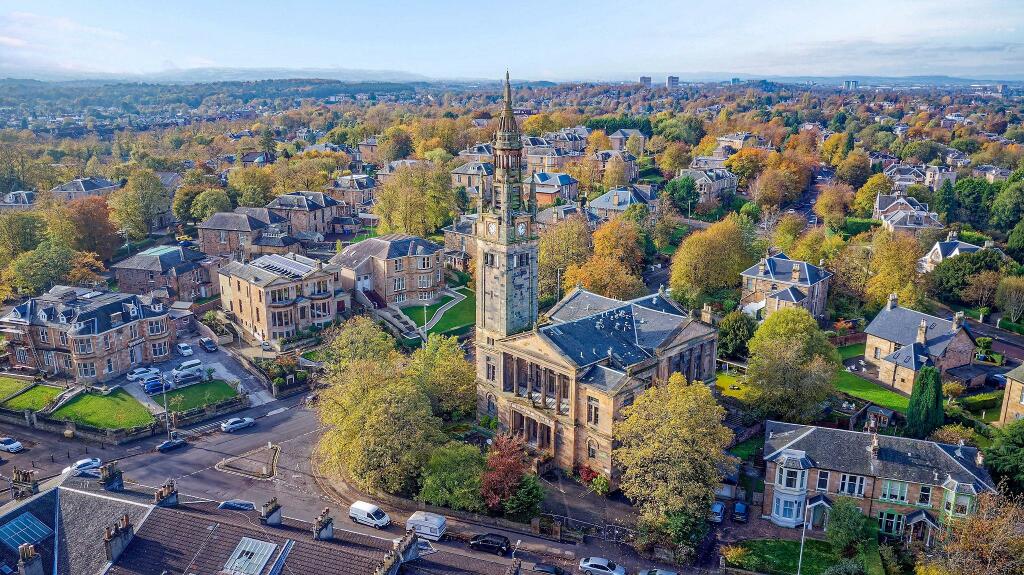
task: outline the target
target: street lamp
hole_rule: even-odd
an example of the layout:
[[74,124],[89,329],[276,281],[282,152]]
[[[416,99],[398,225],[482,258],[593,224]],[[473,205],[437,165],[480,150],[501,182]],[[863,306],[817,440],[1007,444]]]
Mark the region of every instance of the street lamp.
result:
[[165,412],[164,414],[168,440],[171,439],[170,416],[168,409],[166,393],[169,382],[170,377],[165,373],[163,377],[162,390],[163,405]]
[[798,559],[798,566],[796,575],[801,575],[802,559],[806,534],[807,522],[807,512],[808,508],[806,498],[803,503],[802,520],[802,530],[800,548]]

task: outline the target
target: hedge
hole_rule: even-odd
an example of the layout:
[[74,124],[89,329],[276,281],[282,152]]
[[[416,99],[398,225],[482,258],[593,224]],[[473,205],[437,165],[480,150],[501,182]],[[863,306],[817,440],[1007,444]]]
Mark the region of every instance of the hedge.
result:
[[999,328],[1014,332],[1018,334],[1024,335],[1024,324],[1014,323],[1008,320],[1004,319],[1000,319],[998,326]]
[[1003,390],[988,392],[960,398],[962,405],[969,411],[976,412],[981,410],[985,410],[997,407],[1001,405],[1003,397]]

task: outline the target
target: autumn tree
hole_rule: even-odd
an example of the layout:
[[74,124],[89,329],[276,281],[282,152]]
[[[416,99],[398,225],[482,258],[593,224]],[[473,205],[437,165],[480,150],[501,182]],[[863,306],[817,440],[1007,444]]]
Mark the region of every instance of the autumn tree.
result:
[[717,289],[732,287],[739,283],[741,272],[754,262],[748,238],[739,216],[731,214],[725,218],[704,230],[694,232],[683,241],[673,258],[670,276],[670,281],[673,297],[681,301],[692,303],[705,294]]
[[344,324],[328,333],[329,341],[324,348],[325,359],[324,366],[330,377],[338,376],[349,368],[352,364],[359,361],[368,361],[378,363],[386,362],[391,354],[395,352],[396,340],[369,317],[360,315],[347,320]]
[[500,509],[501,504],[512,497],[528,470],[524,441],[518,437],[510,435],[499,435],[493,440],[487,455],[485,468],[481,480],[481,492],[485,503],[491,510]]
[[814,213],[821,218],[826,226],[833,231],[838,231],[844,227],[847,212],[854,198],[853,188],[846,184],[826,184],[821,187],[817,200],[814,205]]
[[725,160],[725,167],[738,176],[740,187],[746,188],[759,176],[766,166],[769,152],[760,148],[748,147],[740,150]]
[[1003,277],[1000,272],[993,270],[986,270],[968,277],[967,284],[961,292],[961,298],[978,308],[991,307],[995,301],[995,297],[999,284]]
[[563,170],[578,181],[578,187],[581,196],[585,199],[588,194],[594,190],[596,185],[600,182],[601,176],[597,164],[589,158],[580,158],[566,162]]
[[877,309],[883,306],[888,299],[889,294],[897,293],[901,305],[912,308],[919,307],[923,303],[924,292],[920,275],[917,269],[917,262],[921,255],[921,247],[915,238],[908,234],[877,229],[872,242],[872,253],[870,261],[870,277],[867,282],[865,293],[866,302]]
[[108,197],[108,203],[111,213],[111,218],[130,239],[140,240],[148,236],[159,215],[170,211],[170,195],[154,172],[147,169],[137,169],[129,176],[127,183],[124,187],[111,193]]
[[435,334],[430,334],[425,342],[411,356],[406,367],[406,373],[411,380],[429,399],[434,413],[448,421],[474,412],[476,399],[475,368],[466,359],[457,338]]
[[627,171],[627,166],[624,160],[618,157],[613,157],[606,163],[604,173],[602,177],[602,185],[608,190],[619,187],[624,186],[629,183],[629,179]]
[[[734,435],[723,423],[725,411],[716,401],[708,387],[697,382],[690,384],[680,373],[674,373],[665,384],[652,387],[638,396],[633,404],[623,410],[623,418],[614,425],[616,446],[612,452],[612,461],[621,468],[620,489],[638,509],[640,529],[657,534],[659,538],[675,547],[678,556],[687,556],[694,550],[694,530],[699,530],[714,498],[715,490],[723,477],[735,470],[736,460],[725,452]],[[693,528],[680,531],[671,528],[681,520]]]
[[691,160],[691,155],[686,145],[679,142],[673,142],[668,144],[665,148],[656,158],[656,162],[662,173],[667,178],[673,178],[677,174],[679,170],[688,166]]
[[215,213],[231,211],[232,207],[230,198],[224,190],[211,188],[204,191],[195,198],[192,204],[191,219],[197,221],[204,221]]
[[834,133],[824,140],[821,147],[821,156],[823,161],[836,168],[842,162],[846,155],[846,147],[847,135],[844,133]]
[[73,248],[81,252],[90,252],[94,253],[104,260],[109,260],[113,256],[121,242],[117,234],[117,229],[110,220],[110,210],[107,206],[107,199],[100,196],[88,196],[67,202],[68,219],[78,232]]
[[197,196],[208,188],[199,184],[187,184],[181,186],[175,191],[172,203],[172,212],[175,218],[180,222],[188,222],[192,220],[192,205]]
[[558,290],[557,283],[561,275],[572,265],[582,265],[590,256],[592,252],[591,234],[587,221],[578,213],[549,226],[540,235],[538,246],[538,290],[541,298],[554,297]]
[[1011,322],[1018,323],[1024,316],[1024,277],[1016,276],[1008,276],[1001,279],[997,289],[995,298],[997,306],[1008,316]]
[[255,207],[265,207],[275,196],[273,191],[274,181],[270,168],[254,167],[244,167],[231,170],[228,175],[228,188],[237,198],[238,206]]
[[638,223],[624,216],[606,222],[597,228],[593,235],[593,247],[595,256],[605,256],[615,259],[636,275],[642,270],[645,258],[643,247],[642,232]]
[[892,181],[884,174],[881,173],[870,176],[864,184],[857,190],[853,203],[853,210],[856,215],[860,217],[869,217],[873,214],[874,205],[877,195],[882,194],[890,194],[892,191]]
[[859,188],[863,186],[871,175],[871,171],[870,160],[867,154],[861,150],[854,150],[840,163],[836,170],[837,178],[855,188]]
[[795,213],[786,213],[780,217],[771,236],[772,245],[784,252],[788,252],[795,244],[803,232],[807,225],[807,221],[801,214]]
[[582,264],[572,264],[566,270],[563,276],[563,288],[565,292],[572,290],[578,284],[585,289],[606,297],[625,300],[639,297],[648,292],[642,278],[630,272],[622,262],[612,257],[594,255]]
[[612,149],[612,143],[608,135],[603,130],[594,130],[589,134],[587,138],[586,155],[591,155],[597,152]]
[[35,212],[18,212],[0,213],[0,269],[5,268],[14,258],[23,253],[35,249],[44,238],[46,229],[46,223],[42,216]]
[[405,233],[418,236],[425,236],[435,231],[451,219],[457,210],[457,198],[447,171],[443,166],[436,166],[423,163],[401,167],[396,170],[378,190],[373,211],[380,219],[380,233]]
[[938,575],[1014,575],[1024,572],[1024,532],[1021,528],[1024,523],[1024,500],[1018,495],[984,492],[977,497],[972,514],[951,519],[943,524],[943,529],[936,530],[936,553],[922,559],[917,572]]
[[684,213],[689,217],[692,213],[692,209],[697,206],[700,199],[700,195],[696,188],[695,180],[689,176],[672,178],[666,185],[665,189],[662,195],[669,198],[679,212]]
[[641,135],[635,134],[630,135],[625,144],[625,150],[631,153],[634,157],[639,158],[643,157],[644,153],[644,139]]
[[417,499],[431,505],[447,507],[461,511],[476,512],[484,511],[485,507],[481,493],[481,475],[485,466],[485,459],[479,448],[474,445],[458,442],[451,442],[433,451],[423,471],[423,485]]
[[393,126],[386,129],[377,139],[377,144],[376,157],[378,162],[382,164],[386,164],[390,162],[408,157],[413,151],[413,140],[409,133],[401,126]]

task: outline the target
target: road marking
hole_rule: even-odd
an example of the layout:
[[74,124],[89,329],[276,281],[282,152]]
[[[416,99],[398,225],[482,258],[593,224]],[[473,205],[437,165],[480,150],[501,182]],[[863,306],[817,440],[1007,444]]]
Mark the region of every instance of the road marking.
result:
[[263,416],[263,417],[267,417],[283,413],[289,410],[289,408],[287,407],[281,407],[283,408],[278,408],[270,411]]

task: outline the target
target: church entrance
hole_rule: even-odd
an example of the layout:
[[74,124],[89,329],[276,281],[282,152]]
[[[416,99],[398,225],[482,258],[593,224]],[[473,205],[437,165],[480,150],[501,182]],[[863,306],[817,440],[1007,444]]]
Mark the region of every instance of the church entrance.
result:
[[552,451],[553,447],[553,435],[551,426],[513,408],[511,420],[511,430],[513,435],[521,437],[528,446],[540,451]]

